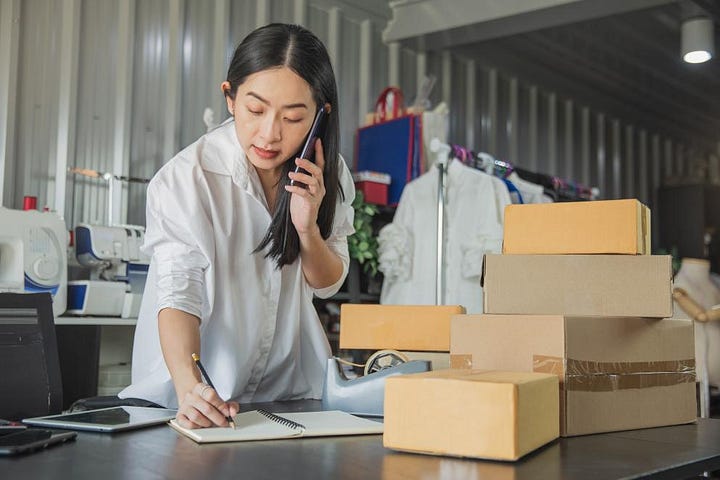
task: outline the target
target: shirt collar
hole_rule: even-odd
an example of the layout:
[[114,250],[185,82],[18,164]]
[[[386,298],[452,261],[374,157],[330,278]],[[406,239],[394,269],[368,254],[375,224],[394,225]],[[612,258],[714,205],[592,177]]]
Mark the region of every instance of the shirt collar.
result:
[[234,122],[234,118],[230,117],[213,130],[207,133],[202,149],[201,160],[203,170],[221,175],[231,176],[233,182],[266,205],[266,202],[259,177],[249,161],[237,138]]

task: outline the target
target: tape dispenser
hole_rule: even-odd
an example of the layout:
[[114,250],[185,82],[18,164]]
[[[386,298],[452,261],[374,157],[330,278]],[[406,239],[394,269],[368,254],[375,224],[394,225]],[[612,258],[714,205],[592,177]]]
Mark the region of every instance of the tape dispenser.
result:
[[[427,360],[409,360],[405,354],[394,350],[380,350],[371,355],[364,365],[351,363],[335,357],[328,359],[322,402],[323,408],[327,410],[339,410],[354,414],[368,416],[384,416],[384,395],[385,379],[391,376],[431,371],[431,362]],[[364,376],[352,379],[348,379],[342,370],[343,363],[364,368]]]

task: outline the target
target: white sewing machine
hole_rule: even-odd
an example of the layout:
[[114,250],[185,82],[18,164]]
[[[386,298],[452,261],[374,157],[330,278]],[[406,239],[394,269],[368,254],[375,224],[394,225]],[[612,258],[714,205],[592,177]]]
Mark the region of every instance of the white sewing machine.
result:
[[29,293],[48,292],[53,296],[53,313],[56,318],[66,310],[67,260],[68,232],[64,221],[55,212],[42,212],[34,210],[17,210],[0,207],[0,292],[25,292]]
[[90,280],[80,280],[68,282],[68,313],[79,315],[121,316],[123,318],[136,317],[138,313],[149,265],[149,258],[139,251],[144,239],[144,228],[140,226],[104,226],[81,224],[75,228],[75,242],[76,256],[79,263],[91,269]]

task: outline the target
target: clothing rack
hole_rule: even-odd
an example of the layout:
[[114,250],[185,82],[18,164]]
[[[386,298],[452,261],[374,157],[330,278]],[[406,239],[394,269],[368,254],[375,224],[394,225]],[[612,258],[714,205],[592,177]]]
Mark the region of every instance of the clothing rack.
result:
[[579,183],[554,176],[534,172],[515,166],[508,162],[498,159],[486,152],[475,153],[468,148],[458,145],[451,145],[452,158],[456,158],[466,165],[496,176],[506,179],[514,172],[524,180],[541,185],[545,189],[545,193],[557,201],[596,200],[599,196],[599,189],[588,187]]
[[446,190],[446,178],[448,165],[450,160],[451,146],[443,143],[438,138],[433,138],[430,143],[430,150],[435,156],[435,164],[438,169],[438,188],[437,211],[437,254],[436,277],[436,305],[444,305],[444,286],[445,282],[444,261],[444,221]]
[[514,172],[527,181],[542,185],[545,189],[556,201],[583,200],[592,200],[598,196],[598,191],[582,185],[555,177],[531,172],[514,166],[510,163],[500,160],[485,152],[481,152],[477,154],[462,146],[445,144],[437,138],[433,138],[430,143],[430,150],[435,159],[434,164],[438,170],[437,224],[436,243],[437,247],[436,288],[435,305],[444,305],[445,295],[445,274],[444,270],[445,250],[444,241],[445,219],[445,205],[447,193],[447,174],[449,162],[455,158],[464,164],[497,176],[504,179]]

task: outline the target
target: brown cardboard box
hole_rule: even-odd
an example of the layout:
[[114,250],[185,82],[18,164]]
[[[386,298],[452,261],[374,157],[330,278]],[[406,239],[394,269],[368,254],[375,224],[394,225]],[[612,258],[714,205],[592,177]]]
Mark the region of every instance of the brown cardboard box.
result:
[[509,205],[505,209],[503,253],[512,254],[650,254],[651,248],[650,209],[635,199],[616,200],[581,202],[566,202],[543,204]]
[[453,315],[466,313],[463,306],[403,305],[385,305],[343,304],[341,308],[340,323],[341,321],[339,346],[343,349],[390,349],[416,351],[430,351],[449,352],[450,322]]
[[386,379],[384,410],[384,446],[392,449],[420,453],[504,460],[515,460],[558,437],[558,378],[553,375],[533,373],[469,370],[442,370],[393,377]]
[[451,367],[478,368],[557,373],[560,378],[561,436],[569,436],[694,422],[696,415],[694,334],[692,321],[671,319],[582,317],[539,315],[458,315],[453,318],[451,333]]
[[498,314],[540,314],[618,316],[635,316],[665,318],[672,316],[672,277],[670,256],[588,255],[485,255],[483,277],[484,312]]

